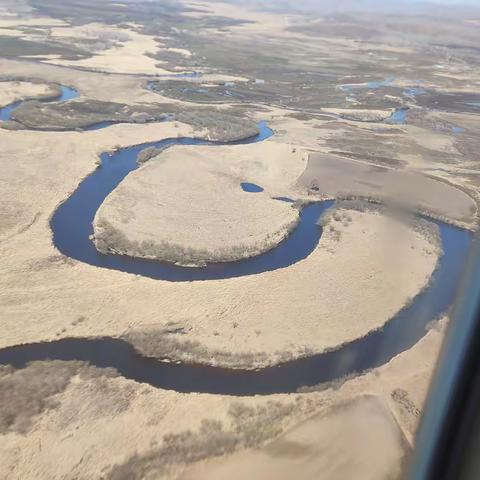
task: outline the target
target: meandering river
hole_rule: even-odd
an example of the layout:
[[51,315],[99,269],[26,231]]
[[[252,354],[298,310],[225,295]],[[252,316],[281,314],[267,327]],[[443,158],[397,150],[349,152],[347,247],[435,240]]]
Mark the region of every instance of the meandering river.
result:
[[[432,321],[448,310],[453,301],[471,241],[471,233],[444,223],[435,221],[440,231],[443,254],[427,288],[418,294],[411,303],[386,322],[383,328],[331,351],[256,370],[241,370],[182,363],[171,363],[165,360],[144,357],[125,341],[117,338],[68,338],[54,341],[8,347],[0,350],[0,363],[22,368],[28,361],[51,359],[85,361],[98,367],[113,367],[124,377],[165,389],[171,389],[182,392],[204,392],[220,394],[246,395],[294,392],[299,388],[338,379],[374,368],[387,362],[396,355],[410,348],[424,336]],[[172,145],[224,145],[260,142],[274,134],[265,122],[259,122],[259,135],[237,142],[214,142],[193,138],[172,138],[122,149],[112,154],[102,153],[101,164],[93,173],[83,180],[75,191],[56,211],[51,220],[54,244],[64,255],[95,266],[170,281],[192,281],[222,279],[255,274],[289,266],[304,259],[316,248],[323,232],[317,221],[322,213],[333,205],[332,201],[316,202],[302,208],[298,225],[290,235],[274,249],[256,257],[235,262],[208,265],[196,268],[178,266],[173,264],[118,255],[104,255],[98,252],[90,239],[94,216],[108,194],[114,190],[127,174],[137,168],[137,155],[144,148],[153,146],[160,148]],[[69,90],[62,90],[66,94],[55,101],[68,101]],[[1,115],[6,116],[5,109],[12,108],[13,104],[0,110]]]
[[[37,100],[45,103],[56,102],[63,102],[79,97],[79,93],[74,89],[70,87],[64,86],[59,86],[60,90],[60,95],[55,97],[51,97],[36,99]],[[12,112],[23,103],[27,100],[19,100],[0,108],[0,121],[7,121],[11,119]],[[32,100],[34,99],[27,99]]]

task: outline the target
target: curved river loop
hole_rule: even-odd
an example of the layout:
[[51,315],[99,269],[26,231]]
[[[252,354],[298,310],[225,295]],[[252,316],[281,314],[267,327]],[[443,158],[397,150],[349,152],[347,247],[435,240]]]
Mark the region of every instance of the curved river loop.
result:
[[[447,311],[453,302],[472,238],[471,232],[432,219],[439,227],[443,252],[429,285],[380,329],[330,351],[255,370],[232,369],[198,364],[173,363],[166,359],[149,358],[142,355],[123,339],[110,337],[86,338],[66,338],[54,341],[26,344],[0,349],[0,364],[9,364],[22,369],[28,362],[49,359],[85,361],[94,366],[115,368],[125,378],[147,383],[155,387],[183,392],[198,392],[233,395],[262,395],[294,392],[301,388],[339,379],[383,365],[397,355],[409,349],[425,335],[432,321]],[[185,282],[223,279],[256,274],[289,266],[306,258],[317,246],[323,232],[317,220],[335,202],[325,201],[308,204],[302,208],[298,225],[290,235],[275,248],[261,255],[240,261],[214,264],[193,268],[168,263],[113,254],[105,255],[98,252],[90,238],[93,232],[92,222],[105,197],[116,188],[126,175],[137,168],[137,154],[146,147],[164,148],[173,145],[230,145],[260,142],[272,136],[273,132],[265,122],[259,122],[259,135],[241,141],[231,142],[216,142],[193,138],[171,138],[125,148],[112,154],[102,153],[100,167],[83,180],[71,196],[58,207],[51,220],[54,244],[61,253],[76,260],[96,266],[168,281]],[[79,95],[72,89],[61,87],[63,95],[54,101],[66,101]],[[20,101],[0,109],[0,119],[7,120]],[[280,201],[292,201],[285,197],[276,197]]]
[[[65,86],[61,85],[59,86],[60,92],[59,96],[38,99],[36,100],[43,103],[58,102],[65,102],[79,97],[79,93],[75,89]],[[0,108],[0,121],[7,121],[11,119],[12,112],[23,103],[28,100],[18,100]]]

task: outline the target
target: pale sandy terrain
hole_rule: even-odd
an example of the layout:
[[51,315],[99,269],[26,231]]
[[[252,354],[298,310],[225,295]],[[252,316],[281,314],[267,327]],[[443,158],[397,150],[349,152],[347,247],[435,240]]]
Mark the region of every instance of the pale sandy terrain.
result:
[[[237,472],[233,468],[248,468],[249,461],[256,461],[265,477],[279,464],[289,469],[293,463],[298,467],[296,477],[303,478],[317,466],[326,474],[341,470],[345,478],[352,478],[361,472],[367,458],[372,478],[383,478],[377,475],[387,469],[398,471],[405,446],[396,422],[410,441],[412,432],[416,427],[443,333],[434,329],[412,349],[401,354],[386,365],[335,388],[310,393],[236,399],[231,397],[197,394],[181,394],[153,388],[117,377],[107,379],[74,377],[65,391],[55,396],[56,405],[33,418],[33,426],[26,435],[13,432],[0,436],[0,475],[7,480],[47,478],[53,480],[74,476],[82,480],[97,479],[101,474],[109,480],[115,478],[109,475],[114,467],[131,461],[132,456],[136,454],[137,475],[116,478],[159,478],[161,471],[167,479],[192,478],[192,474],[213,475],[221,465],[231,477]],[[185,470],[185,464],[171,451],[165,456],[167,441],[180,447],[182,442],[165,439],[164,435],[188,432],[193,459],[197,452],[213,452],[215,443],[207,432],[201,433],[202,420],[220,420],[226,439],[238,439],[239,452],[219,460],[205,461]],[[242,452],[246,439],[236,428],[235,418],[239,419],[244,426],[252,426],[260,432],[259,440],[287,432],[258,453],[254,450]],[[330,440],[321,453],[313,458],[305,458],[304,451],[315,452],[322,434],[316,426],[330,429]],[[238,405],[251,410],[246,417],[233,417],[232,413]],[[357,432],[350,426],[361,427],[368,420],[360,440],[355,442]],[[395,391],[403,391],[402,401],[398,402],[392,396]],[[271,464],[258,463],[266,454],[271,456]],[[292,444],[290,440],[301,441],[303,445]],[[346,461],[339,465],[338,454]],[[379,448],[365,451],[372,444]],[[246,464],[238,464],[241,458]]]
[[0,28],[7,32],[10,30],[15,30],[15,27],[21,26],[32,27],[40,27],[44,28],[49,27],[58,27],[67,26],[68,24],[61,20],[48,17],[18,15],[0,9]]
[[337,115],[348,120],[358,121],[375,122],[380,122],[386,119],[391,115],[392,111],[386,110],[373,110],[351,109],[329,108],[321,111]]
[[[169,70],[162,69],[160,65],[162,62],[148,56],[147,53],[156,53],[160,46],[153,36],[141,34],[130,28],[123,28],[97,23],[93,23],[77,26],[73,26],[66,23],[49,19],[21,19],[13,20],[7,19],[0,19],[0,26],[4,35],[17,36],[33,41],[49,37],[75,43],[75,39],[85,39],[98,41],[100,45],[104,41],[114,41],[116,45],[94,53],[91,57],[78,60],[68,60],[61,58],[61,55],[42,55],[46,62],[57,65],[77,67],[114,73],[141,74],[171,74]],[[19,26],[36,26],[47,29],[44,34],[37,33],[30,33],[13,28]],[[182,49],[182,53],[188,55],[188,51]]]
[[[191,249],[197,252],[199,257],[212,262],[238,259],[256,255],[271,248],[280,242],[296,224],[299,212],[289,204],[270,198],[289,191],[305,167],[305,153],[290,146],[272,142],[264,142],[258,145],[243,145],[223,147],[209,146],[172,147],[129,175],[116,190],[109,195],[97,213],[95,220],[95,233],[97,245],[134,256],[147,256],[157,258],[177,261],[172,247],[185,251]],[[244,192],[239,185],[243,182],[252,182],[261,185],[265,190],[258,193]],[[113,232],[120,232],[123,242],[119,245],[118,236],[114,237]],[[138,245],[146,241],[149,246],[148,251]],[[189,255],[184,254],[186,262]]]
[[[183,104],[191,108],[191,103],[184,102],[166,97],[146,89],[147,77],[117,74],[108,74],[92,71],[80,71],[52,64],[29,62],[7,59],[0,59],[0,71],[8,72],[9,76],[40,78],[48,82],[72,86],[79,91],[82,99],[92,99],[130,104],[137,103],[160,103]],[[246,81],[247,78],[213,73],[202,76],[204,81]]]
[[299,36],[286,31],[286,27],[295,20],[296,15],[278,15],[273,13],[263,12],[257,9],[221,2],[213,3],[195,0],[191,1],[185,2],[195,10],[185,12],[186,16],[197,18],[206,17],[213,15],[242,20],[247,22],[236,25],[231,25],[226,28],[218,29],[211,28],[210,30],[213,35],[244,35],[249,36],[259,34],[263,36],[280,36],[283,38],[290,36],[295,37]]
[[162,96],[151,92],[145,88],[146,82],[145,78],[125,75],[110,75],[93,72],[83,72],[58,66],[6,59],[0,59],[0,71],[7,72],[11,76],[41,78],[47,82],[53,82],[71,86],[78,90],[83,98],[87,98],[105,101],[112,101],[129,104],[133,102],[163,102]]
[[[170,73],[147,52],[177,53],[214,73],[201,76],[201,82],[244,81],[256,70],[243,65],[229,67],[229,42],[260,45],[259,54],[272,54],[275,60],[264,88],[279,88],[274,105],[222,104],[218,109],[268,122],[276,136],[260,144],[232,147],[174,147],[127,177],[98,213],[136,241],[164,238],[208,249],[265,241],[297,217],[290,205],[272,200],[271,196],[288,196],[304,200],[355,194],[377,197],[390,190],[451,221],[472,227],[478,210],[467,193],[480,195],[476,157],[478,115],[430,113],[433,120],[448,118],[467,130],[463,138],[440,130],[423,119],[404,125],[379,125],[403,94],[381,100],[374,91],[350,119],[337,117],[354,112],[335,86],[344,83],[367,85],[377,73],[381,82],[384,67],[395,65],[405,76],[425,59],[406,41],[383,42],[366,34],[361,25],[335,24],[325,17],[319,33],[286,30],[303,18],[214,2],[194,1],[185,16],[198,20],[198,40],[174,45],[137,32],[133,23],[124,28],[95,24],[74,27],[53,19],[14,18],[0,11],[3,34],[35,41],[37,27],[54,39],[118,37],[118,44],[80,62],[42,55],[50,64],[0,59],[0,70],[10,77],[74,86],[84,99],[136,104],[165,103],[195,109],[200,106],[147,91],[147,75]],[[55,210],[97,166],[99,152],[169,137],[205,134],[185,124],[166,123],[138,125],[116,125],[99,131],[58,133],[0,130],[3,163],[0,178],[0,305],[2,333],[0,347],[72,337],[123,336],[143,352],[161,355],[164,344],[175,347],[167,352],[170,359],[233,367],[255,368],[332,349],[379,329],[428,284],[439,258],[438,239],[429,232],[372,210],[359,211],[345,206],[328,217],[320,243],[307,258],[286,268],[245,277],[215,281],[173,283],[101,268],[66,258],[54,247],[49,221]],[[433,325],[424,338],[385,365],[361,375],[298,393],[237,398],[219,395],[173,392],[102,373],[73,375],[63,388],[58,375],[39,375],[19,389],[13,378],[27,373],[0,371],[0,477],[9,480],[154,480],[235,478],[361,479],[382,480],[401,471],[410,450],[445,329],[446,320]],[[464,50],[445,47],[448,64],[438,66],[438,85],[458,91],[478,88],[479,72],[462,59]],[[304,100],[291,109],[286,84],[272,80],[284,57],[284,46],[306,89]],[[211,16],[249,21],[210,29]],[[226,49],[205,48],[202,54],[214,60],[206,68],[196,51],[212,40]],[[390,159],[399,170],[374,167],[369,155]],[[243,193],[238,183],[255,182],[266,189],[261,193]],[[362,142],[366,152],[360,163],[330,152],[358,153]],[[18,416],[32,416],[9,425],[8,412],[17,407],[27,405]],[[371,105],[375,122],[360,122]],[[397,77],[396,87],[412,86],[408,78]],[[333,116],[322,115],[323,99],[323,94]],[[328,33],[333,27],[345,28],[348,35]],[[0,99],[18,97],[0,89]],[[50,381],[55,393],[44,399]],[[445,183],[418,174],[433,174]],[[195,222],[197,230],[185,228]]]
[[203,462],[198,466],[190,469],[179,478],[183,480],[219,480],[227,478],[234,480],[262,480],[267,479],[288,480],[299,477],[303,480],[335,480],[353,478],[360,480],[381,480],[400,477],[403,458],[406,454],[406,442],[401,431],[394,418],[380,399],[374,396],[356,397],[353,401],[335,406],[335,407],[307,420],[259,450],[241,453],[228,458]]
[[[164,52],[174,52],[189,58],[193,55],[189,50],[182,48],[169,47],[161,42],[161,37],[143,34],[135,30],[136,24],[123,25],[120,27],[98,23],[91,23],[77,26],[52,19],[33,18],[11,19],[0,19],[0,34],[33,41],[38,40],[57,40],[81,45],[80,41],[96,42],[98,48],[93,47],[92,56],[78,60],[62,58],[60,54],[43,54],[38,56],[47,64],[64,66],[108,73],[123,74],[152,75],[170,75],[183,72],[180,66],[170,70],[161,67],[165,62],[148,55]],[[247,79],[243,77],[218,73],[207,73],[202,80],[223,81],[246,81]],[[22,28],[30,26],[45,29],[43,33],[38,32],[32,33]],[[108,42],[112,42],[113,46],[108,47]],[[35,59],[35,55],[25,57]],[[23,29],[15,29],[16,25]],[[107,48],[101,47],[106,44]]]
[[[412,445],[427,393],[430,380],[443,338],[447,321],[443,320],[410,350],[399,355],[387,364],[368,373],[346,382],[339,388],[331,388],[323,391],[303,394],[301,398],[319,405],[313,409],[322,412],[295,427],[262,449],[245,451],[222,458],[203,461],[187,469],[180,478],[184,480],[195,478],[233,478],[244,479],[283,478],[284,472],[295,472],[295,477],[303,479],[316,478],[328,479],[353,478],[383,479],[391,477],[387,474],[398,474],[405,465],[404,455],[409,453],[405,440]],[[326,428],[328,436],[324,438]]]
[[310,154],[307,168],[299,180],[300,184],[306,187],[317,187],[319,191],[335,196],[350,195],[375,198],[383,200],[389,199],[410,207],[428,211],[434,214],[467,224],[471,224],[476,210],[476,206],[472,198],[461,190],[450,185],[416,173],[400,171],[343,158],[333,155],[316,153]]
[[[72,132],[62,135],[39,134],[2,131],[0,135],[4,138],[5,146],[3,153],[4,158],[15,158],[19,152],[23,150],[23,155],[34,169],[30,174],[39,177],[43,176],[46,183],[38,182],[39,192],[48,187],[49,169],[52,165],[51,161],[58,164],[57,174],[64,169],[63,174],[64,178],[68,175],[67,171],[72,172],[72,161],[77,169],[77,176],[70,188],[72,192],[77,182],[88,173],[94,166],[99,154],[104,150],[112,150],[118,145],[122,144],[121,135],[122,129],[114,128],[97,132],[92,132],[88,137],[91,141],[86,141],[87,136]],[[11,228],[17,227],[21,229],[30,223],[31,219],[42,213],[45,203],[33,202],[28,197],[29,186],[25,185],[16,190],[8,188],[3,189],[3,221],[0,227],[0,237],[8,235]],[[162,136],[193,135],[192,129],[185,125],[179,124],[177,129],[171,122],[160,125],[149,125],[144,128],[133,128],[131,137],[134,144],[155,139]],[[20,184],[19,170],[23,171],[22,175],[28,178],[28,174],[23,170],[26,166],[13,161],[10,166],[6,166],[4,180],[17,178]],[[53,147],[52,153],[55,149],[51,142],[56,143],[58,157],[52,157],[47,153],[48,149]],[[109,139],[101,147],[95,142],[95,138]],[[36,163],[42,155],[45,163]],[[52,207],[61,199],[57,199]],[[47,238],[51,235],[47,232]]]
[[99,24],[89,24],[77,27],[53,28],[51,35],[60,37],[64,36],[73,37],[77,36],[89,38],[99,38],[118,35],[123,40],[117,45],[102,51],[89,58],[78,60],[50,59],[47,63],[66,66],[80,67],[114,73],[155,74],[170,74],[171,72],[160,67],[161,62],[145,54],[157,52],[158,45],[154,37],[136,32],[131,29],[120,28]]
[[56,92],[50,85],[21,81],[0,81],[0,106],[4,106],[19,100],[27,98],[35,98],[55,95]]

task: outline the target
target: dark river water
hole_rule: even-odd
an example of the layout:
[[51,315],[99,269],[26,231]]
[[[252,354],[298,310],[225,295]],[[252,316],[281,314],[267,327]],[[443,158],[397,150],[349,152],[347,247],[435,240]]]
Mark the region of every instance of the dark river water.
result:
[[[49,102],[62,102],[70,100],[78,97],[79,93],[75,89],[65,86],[60,86],[61,94],[57,97],[42,99],[39,100],[46,103]],[[0,121],[6,121],[11,119],[11,115],[14,109],[25,101],[21,100],[12,103],[0,109]]]
[[[108,194],[115,189],[128,173],[137,168],[137,154],[146,147],[164,148],[171,145],[226,145],[223,143],[191,138],[172,138],[126,148],[112,154],[105,153],[101,155],[101,166],[79,184],[77,189],[54,213],[51,222],[54,243],[58,250],[67,256],[88,264],[154,278],[172,281],[188,281],[222,279],[250,275],[281,268],[285,268],[307,257],[317,245],[321,235],[321,230],[316,224],[318,219],[327,208],[332,205],[332,201],[313,203],[303,208],[297,228],[282,242],[275,248],[263,254],[242,261],[210,264],[203,267],[194,268],[175,264],[120,255],[105,255],[97,251],[90,238],[93,233],[92,223],[96,213]],[[248,139],[226,144],[245,144],[263,141],[274,133],[264,122],[259,122],[259,134]]]
[[472,236],[468,232],[439,223],[444,252],[429,287],[415,297],[412,303],[388,321],[383,328],[332,351],[257,370],[240,370],[182,363],[169,363],[156,359],[145,357],[135,351],[129,343],[117,338],[70,338],[49,342],[16,346],[0,350],[0,364],[11,364],[21,369],[28,361],[49,359],[70,360],[82,360],[98,367],[113,367],[125,378],[147,383],[155,387],[183,392],[204,392],[216,394],[247,395],[296,392],[299,388],[339,379],[347,375],[357,374],[386,363],[396,355],[410,348],[424,336],[428,329],[431,321],[447,310],[452,303]]
[[256,184],[248,182],[243,182],[240,184],[243,191],[251,193],[258,193],[264,191],[264,189],[260,186]]

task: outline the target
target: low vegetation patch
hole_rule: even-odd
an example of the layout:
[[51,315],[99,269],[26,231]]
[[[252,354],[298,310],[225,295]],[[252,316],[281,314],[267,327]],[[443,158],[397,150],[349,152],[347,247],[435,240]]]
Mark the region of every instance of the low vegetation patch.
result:
[[55,54],[60,55],[62,59],[71,60],[77,60],[91,56],[89,52],[73,45],[61,44],[58,42],[37,40],[33,41],[15,36],[4,35],[0,35],[0,49],[3,58],[16,58],[24,56],[38,56]]
[[199,131],[206,131],[208,139],[214,141],[219,141],[228,142],[242,140],[257,135],[259,131],[254,121],[236,116],[217,111],[197,110],[191,111],[184,111],[177,114],[176,118],[180,121],[191,125]]
[[340,240],[340,232],[337,227],[340,224],[347,226],[352,222],[351,211],[378,213],[378,214],[387,215],[405,224],[426,238],[440,255],[442,250],[439,228],[436,224],[423,218],[419,215],[414,213],[411,209],[401,208],[400,206],[392,204],[381,204],[373,200],[354,197],[345,197],[345,200],[339,200],[320,217],[318,224],[323,228],[331,231],[335,240]]
[[[136,240],[131,240],[121,231],[104,218],[100,218],[95,224],[94,244],[99,252],[106,254],[110,252],[135,257],[153,259],[183,265],[203,266],[208,263],[230,262],[252,257],[268,251],[276,247],[297,225],[298,219],[283,226],[279,231],[268,234],[260,243],[250,245],[242,244],[227,246],[213,250],[195,248],[174,243],[164,240],[157,242],[153,240],[144,240],[140,242]],[[154,152],[147,152],[146,158]]]
[[141,165],[141,164],[145,163],[156,156],[160,154],[163,150],[163,149],[152,146],[153,147],[148,147],[139,152],[137,156],[137,164]]
[[97,123],[103,122],[144,123],[164,120],[169,118],[161,106],[151,107],[147,106],[137,107],[119,103],[94,100],[84,100],[55,103],[49,103],[34,101],[25,102],[12,112],[12,119],[28,128],[43,130],[69,130],[77,128],[84,128]]
[[[123,339],[130,343],[138,352],[147,357],[190,363],[214,365],[230,368],[248,370],[274,364],[287,362],[299,357],[307,357],[313,355],[314,351],[306,346],[290,351],[279,351],[269,354],[260,351],[248,352],[233,352],[226,350],[219,350],[213,349],[198,341],[182,338],[185,333],[182,327],[172,329],[167,324],[164,328],[133,330],[124,335]],[[232,329],[238,328],[238,322],[233,322]],[[255,330],[255,335],[260,335],[261,331]],[[219,336],[220,332],[213,332],[214,336]]]
[[124,337],[125,340],[132,344],[137,351],[141,352],[144,356],[156,358],[164,358],[172,360],[180,360],[187,363],[195,363],[214,364],[236,368],[252,368],[268,360],[268,356],[265,352],[247,353],[234,353],[227,351],[213,350],[196,340],[189,340],[178,338],[176,333],[169,333],[168,329],[156,329],[154,330],[135,330],[127,333]]
[[49,409],[54,409],[58,404],[55,396],[65,391],[73,376],[79,375],[85,378],[92,378],[110,376],[115,376],[116,372],[112,369],[99,369],[89,366],[83,362],[71,361],[67,362],[61,361],[37,361],[28,364],[25,368],[17,370],[10,366],[0,367],[0,418],[0,434],[5,434],[9,432],[24,434],[29,431],[36,416]]
[[187,465],[208,458],[224,455],[241,448],[248,448],[257,447],[281,433],[283,428],[283,422],[294,410],[294,403],[285,404],[271,401],[264,405],[251,407],[237,401],[231,404],[229,411],[230,426],[226,428],[220,420],[204,419],[201,423],[200,428],[195,432],[188,430],[179,433],[164,435],[161,446],[143,455],[136,454],[129,458],[125,463],[115,466],[106,477],[109,480],[137,480],[155,478],[168,474],[169,470],[180,465]]
[[409,397],[409,395],[407,391],[403,389],[398,388],[391,391],[391,398],[403,408],[407,412],[415,417],[420,417],[421,411]]
[[37,94],[31,97],[27,96],[22,97],[23,100],[33,99],[52,100],[58,98],[61,94],[61,90],[59,85],[54,83],[48,82],[44,80],[34,77],[18,76],[2,75],[0,78],[0,85],[1,87],[3,82],[14,82],[18,86],[23,83],[32,84],[42,85],[48,87],[48,92],[41,94]]

